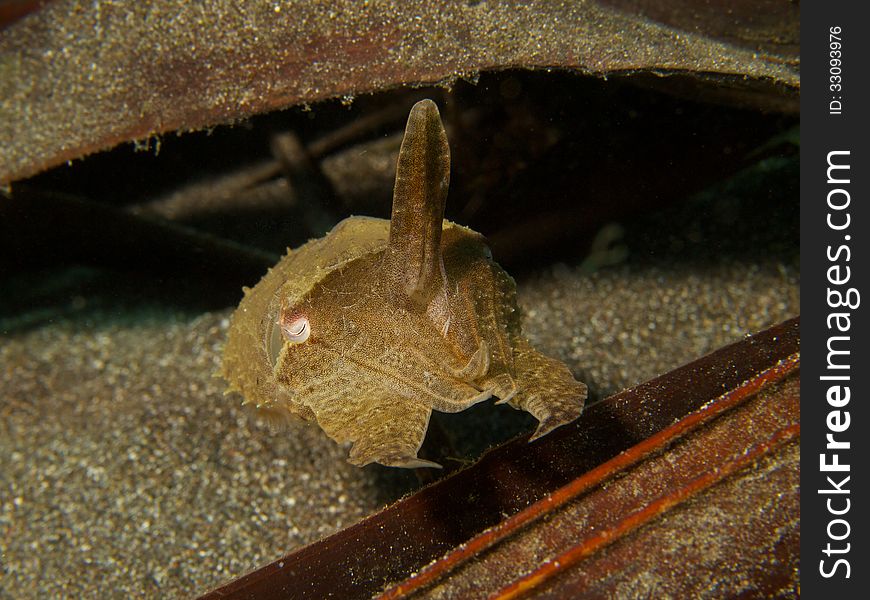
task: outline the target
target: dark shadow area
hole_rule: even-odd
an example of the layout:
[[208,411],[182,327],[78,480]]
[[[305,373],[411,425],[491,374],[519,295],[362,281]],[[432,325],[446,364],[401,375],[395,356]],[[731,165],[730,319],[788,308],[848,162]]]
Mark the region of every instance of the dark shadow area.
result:
[[[796,119],[698,103],[631,86],[629,77],[603,82],[567,74],[507,72],[482,76],[477,86],[461,82],[452,90],[399,91],[358,99],[348,107],[336,101],[255,118],[241,125],[162,139],[145,152],[127,145],[48,172],[13,187],[12,198],[3,203],[0,275],[5,290],[1,314],[24,324],[51,317],[50,307],[70,316],[69,303],[121,307],[132,297],[198,310],[235,305],[241,285],[253,285],[274,257],[312,237],[294,191],[301,182],[287,181],[269,143],[282,131],[293,131],[337,189],[343,190],[341,217],[360,211],[388,216],[395,149],[382,141],[402,129],[406,105],[425,95],[440,101],[451,141],[452,169],[448,217],[488,235],[496,258],[519,279],[555,262],[578,263],[601,252],[602,234],[604,247],[625,246],[628,256],[591,264],[591,270],[627,260],[632,263],[739,260],[753,256],[773,260],[796,260],[798,243]],[[92,271],[83,282],[63,269],[78,266],[104,271],[103,284]],[[371,189],[381,189],[377,198],[355,196],[354,188]],[[226,182],[227,173],[240,173],[244,183]],[[380,182],[366,186],[341,184],[342,180]],[[32,306],[40,316],[23,315]]]
[[[336,101],[257,117],[239,126],[164,138],[141,152],[127,145],[48,172],[13,187],[13,198],[24,192],[37,197],[62,194],[137,214],[161,215],[180,224],[278,254],[312,235],[302,227],[297,192],[306,182],[290,181],[278,186],[285,174],[272,147],[276,137],[290,130],[339,193],[337,218],[362,213],[385,216],[389,213],[395,150],[382,140],[401,131],[408,108],[419,96],[433,96],[442,106],[453,155],[448,217],[489,236],[497,259],[510,268],[532,268],[566,257],[582,256],[595,232],[608,222],[654,211],[725,179],[789,145],[769,143],[795,124],[795,118],[698,103],[632,86],[630,77],[602,81],[563,73],[505,73],[482,76],[477,86],[460,82],[450,93],[442,89],[389,93],[360,98],[348,107]],[[52,218],[50,214],[23,224],[6,244],[19,248],[18,258],[31,254],[36,244],[52,246],[51,235],[27,233]],[[102,221],[76,224],[77,239],[99,238],[104,233]],[[113,253],[147,256],[150,250],[132,235],[130,245]],[[87,260],[98,263],[105,258],[94,252]],[[123,225],[135,233],[135,222]],[[368,194],[374,186],[378,197]]]

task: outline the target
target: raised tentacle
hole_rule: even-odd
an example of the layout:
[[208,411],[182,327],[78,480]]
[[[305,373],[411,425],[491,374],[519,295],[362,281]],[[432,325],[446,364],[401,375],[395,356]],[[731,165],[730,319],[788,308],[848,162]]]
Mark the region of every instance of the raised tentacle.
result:
[[450,157],[448,142],[437,106],[430,100],[423,100],[414,105],[409,116],[398,160],[390,228],[389,245],[386,255],[387,275],[396,288],[403,290],[411,301],[424,308],[446,284],[441,253],[441,233],[449,181]]

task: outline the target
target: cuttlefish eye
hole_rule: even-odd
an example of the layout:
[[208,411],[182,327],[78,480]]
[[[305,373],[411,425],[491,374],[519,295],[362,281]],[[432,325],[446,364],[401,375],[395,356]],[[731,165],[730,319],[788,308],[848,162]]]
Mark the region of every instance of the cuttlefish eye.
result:
[[286,340],[292,343],[301,343],[305,341],[309,338],[311,331],[310,325],[308,319],[304,316],[297,316],[288,321],[281,320],[280,325],[282,334]]

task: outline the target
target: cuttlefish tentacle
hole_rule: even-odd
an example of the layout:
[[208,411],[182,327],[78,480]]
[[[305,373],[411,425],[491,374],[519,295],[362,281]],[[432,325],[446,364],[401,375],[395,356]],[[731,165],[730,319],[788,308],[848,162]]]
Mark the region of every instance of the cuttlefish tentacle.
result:
[[388,277],[395,289],[403,290],[411,301],[423,309],[447,286],[441,250],[442,228],[450,175],[450,156],[447,138],[436,104],[430,100],[423,100],[414,105],[409,116],[399,154],[390,226],[389,243],[385,257]]

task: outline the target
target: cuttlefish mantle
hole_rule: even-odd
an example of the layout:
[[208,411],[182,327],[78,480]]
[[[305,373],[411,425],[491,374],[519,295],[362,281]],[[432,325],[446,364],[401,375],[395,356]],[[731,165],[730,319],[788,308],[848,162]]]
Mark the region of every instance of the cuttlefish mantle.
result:
[[539,422],[533,440],[579,417],[588,391],[563,364],[536,351],[522,335],[514,280],[494,261],[482,235],[444,219],[450,172],[449,146],[436,104],[424,99],[412,108],[399,154],[391,220],[352,216],[339,223],[329,234],[288,252],[243,299],[232,318],[221,370],[231,389],[272,415],[293,415],[316,422],[336,443],[352,442],[349,461],[360,466],[373,462],[396,467],[439,467],[417,457],[432,411],[459,412],[491,397],[532,414]]

